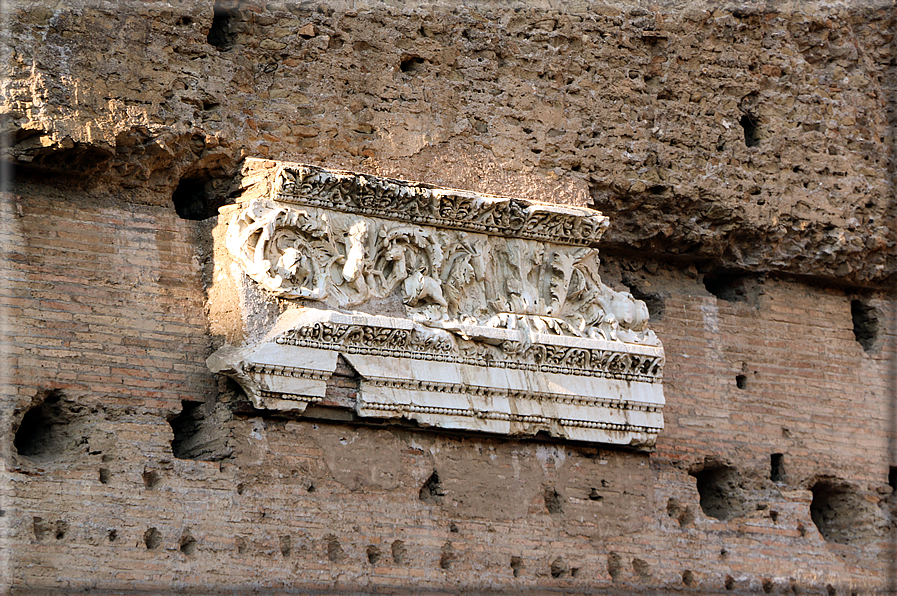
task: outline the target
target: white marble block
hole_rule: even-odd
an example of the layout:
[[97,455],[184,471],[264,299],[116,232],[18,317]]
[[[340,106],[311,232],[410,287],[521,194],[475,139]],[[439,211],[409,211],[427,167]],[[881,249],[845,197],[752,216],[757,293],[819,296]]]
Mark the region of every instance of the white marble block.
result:
[[224,346],[207,360],[211,369],[235,377],[257,408],[303,412],[309,404],[322,401],[340,354],[359,375],[354,414],[360,417],[411,419],[424,426],[522,436],[541,432],[570,440],[650,447],[663,426],[662,346],[649,327],[646,304],[601,283],[596,244],[609,221],[597,211],[480,194],[289,163],[255,162],[252,171],[267,173],[266,196],[251,192],[229,223],[225,243],[238,269],[280,302],[283,312],[265,336],[240,346]]

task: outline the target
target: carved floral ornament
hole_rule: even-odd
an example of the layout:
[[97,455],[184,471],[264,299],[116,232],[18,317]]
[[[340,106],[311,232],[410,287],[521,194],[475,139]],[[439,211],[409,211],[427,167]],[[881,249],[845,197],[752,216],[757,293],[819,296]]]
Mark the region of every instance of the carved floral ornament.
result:
[[[258,407],[304,410],[308,403],[320,403],[337,354],[345,356],[363,379],[355,409],[358,416],[405,417],[433,426],[525,434],[542,431],[579,440],[650,445],[662,426],[662,347],[649,327],[646,304],[601,283],[596,245],[609,220],[596,211],[479,194],[294,164],[279,164],[271,175],[270,194],[249,199],[228,224],[225,244],[242,271],[270,294],[297,304],[284,314],[263,342],[238,348],[226,346],[210,359],[210,367],[237,377]],[[272,388],[271,376],[301,380],[306,394]],[[401,305],[399,317],[375,315],[379,304]],[[333,355],[322,371],[314,363],[323,352]]]

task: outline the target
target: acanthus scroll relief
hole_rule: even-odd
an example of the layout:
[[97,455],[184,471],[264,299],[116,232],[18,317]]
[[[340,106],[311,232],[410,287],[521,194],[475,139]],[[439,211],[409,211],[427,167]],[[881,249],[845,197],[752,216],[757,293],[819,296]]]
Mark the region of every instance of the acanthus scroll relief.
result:
[[301,209],[279,205],[270,200],[256,199],[231,221],[227,246],[250,277],[278,297],[316,300],[338,309],[350,309],[367,301],[399,294],[410,318],[420,324],[452,330],[473,325],[659,346],[655,334],[648,328],[648,312],[644,302],[635,300],[630,293],[615,291],[600,281],[597,249],[545,243],[453,230],[426,229],[415,225],[310,208]]
[[[601,282],[596,244],[608,220],[595,211],[483,195],[293,164],[275,164],[269,173],[269,194],[248,198],[227,224],[226,247],[242,271],[270,294],[285,300],[285,312],[263,342],[242,346],[226,346],[210,358],[210,367],[238,379],[258,407],[303,410],[311,403],[321,404],[337,353],[346,358],[363,378],[355,410],[358,416],[413,418],[423,425],[528,435],[541,431],[578,440],[650,446],[661,428],[663,348],[649,325],[646,304]],[[392,305],[388,316],[380,316],[377,305]]]

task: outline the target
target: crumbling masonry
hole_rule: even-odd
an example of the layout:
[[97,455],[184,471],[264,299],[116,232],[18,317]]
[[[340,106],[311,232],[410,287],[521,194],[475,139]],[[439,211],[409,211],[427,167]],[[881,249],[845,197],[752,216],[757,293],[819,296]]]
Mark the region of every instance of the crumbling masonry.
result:
[[[416,4],[412,2],[20,2],[5,4],[0,111],[5,134],[2,215],[2,449],[0,527],[2,581],[11,591],[458,592],[869,594],[889,590],[897,467],[893,452],[895,221],[893,191],[897,13],[892,3],[571,1]],[[379,204],[382,194],[342,194],[318,204],[314,182],[379,185],[415,202]],[[420,215],[443,195],[470,199],[466,207]],[[345,196],[369,197],[351,209],[339,202]],[[401,358],[440,364],[405,367]]]

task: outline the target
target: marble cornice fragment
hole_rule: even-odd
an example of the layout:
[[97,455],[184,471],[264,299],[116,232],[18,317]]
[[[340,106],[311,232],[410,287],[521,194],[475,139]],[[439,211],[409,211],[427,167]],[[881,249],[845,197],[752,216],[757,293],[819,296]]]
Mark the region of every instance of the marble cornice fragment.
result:
[[[248,189],[227,225],[225,240],[234,275],[250,277],[266,295],[280,300],[283,313],[262,339],[220,349],[209,360],[210,369],[233,376],[258,408],[304,412],[310,404],[327,405],[327,387],[340,355],[357,372],[358,388],[352,406],[356,417],[407,418],[427,426],[513,435],[533,435],[541,431],[571,440],[650,447],[663,425],[662,346],[649,327],[646,304],[601,283],[596,245],[609,220],[597,211],[487,195],[303,165],[252,160],[246,169],[268,184],[243,184]],[[246,320],[261,315],[244,311]]]

